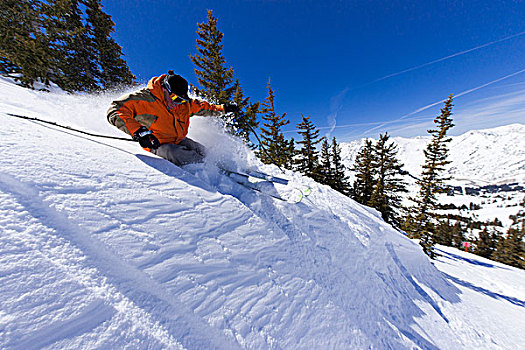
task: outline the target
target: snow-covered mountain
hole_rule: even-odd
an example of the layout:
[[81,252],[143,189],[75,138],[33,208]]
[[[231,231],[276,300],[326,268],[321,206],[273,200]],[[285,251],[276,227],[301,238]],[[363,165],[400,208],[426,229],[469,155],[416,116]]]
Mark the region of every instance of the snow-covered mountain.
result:
[[[448,167],[447,171],[451,179],[447,184],[456,188],[452,193],[440,195],[440,202],[445,205],[451,204],[459,209],[443,210],[444,214],[458,215],[462,217],[481,222],[492,222],[496,219],[503,223],[503,227],[496,227],[500,232],[505,233],[512,223],[510,216],[518,213],[521,207],[519,205],[525,198],[525,124],[512,124],[491,129],[469,131],[461,136],[452,136],[449,145],[449,159],[451,163]],[[421,172],[421,166],[424,162],[424,150],[430,141],[430,136],[410,138],[394,137],[390,139],[398,145],[398,156],[407,171],[413,176],[418,177]],[[347,143],[341,143],[342,158],[345,165],[349,167],[353,165],[358,152],[364,143],[364,139]],[[413,177],[406,176],[409,192],[405,196],[405,205],[412,205],[407,197],[416,195],[417,186]],[[354,174],[350,170],[349,175],[352,180]],[[476,232],[470,233],[476,237]]]
[[0,349],[118,349],[122,348],[151,349],[516,349],[525,347],[525,341],[517,335],[525,315],[525,272],[444,247],[439,261],[431,263],[416,244],[383,222],[376,212],[298,174],[286,173],[291,185],[274,189],[284,194],[295,186],[309,185],[313,193],[299,204],[284,203],[244,188],[217,172],[214,162],[220,161],[238,169],[255,168],[283,177],[275,167],[261,165],[249,150],[223,133],[210,119],[194,119],[189,135],[207,145],[211,153],[206,163],[182,169],[139,148],[134,142],[100,139],[47,125],[11,117],[7,112],[37,117],[93,132],[124,136],[105,121],[105,110],[115,94],[91,96],[29,91],[0,78],[0,305]]
[[[513,124],[490,129],[470,131],[460,136],[451,136],[452,140],[449,144],[449,160],[452,162],[448,170],[449,174],[452,178],[451,184],[462,184],[476,186],[481,186],[492,184],[525,183],[525,124]],[[426,136],[411,138],[393,137],[392,139],[398,146],[400,159],[405,165],[405,169],[415,176],[419,176],[424,159],[423,151],[431,138]],[[352,165],[358,152],[364,141],[359,140],[353,142],[341,143],[342,155],[346,165]]]

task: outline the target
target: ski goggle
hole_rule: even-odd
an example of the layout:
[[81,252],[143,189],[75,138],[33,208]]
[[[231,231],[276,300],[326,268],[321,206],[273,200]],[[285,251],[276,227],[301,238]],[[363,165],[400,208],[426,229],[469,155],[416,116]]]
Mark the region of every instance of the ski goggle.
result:
[[171,87],[169,83],[168,82],[168,77],[164,78],[164,79],[162,83],[162,87],[166,89],[170,95],[171,93],[172,95]]
[[179,104],[183,104],[187,102],[188,102],[188,100],[182,97],[177,95],[178,94],[172,94],[171,98],[174,103]]

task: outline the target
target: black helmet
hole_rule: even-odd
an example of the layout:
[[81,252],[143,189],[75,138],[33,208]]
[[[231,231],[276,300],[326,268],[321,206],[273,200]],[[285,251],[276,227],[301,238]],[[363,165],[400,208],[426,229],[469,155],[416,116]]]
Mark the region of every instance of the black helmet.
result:
[[170,94],[175,94],[182,98],[182,99],[189,100],[188,91],[188,82],[184,78],[179,75],[174,74],[174,72],[170,70],[164,80],[163,85]]

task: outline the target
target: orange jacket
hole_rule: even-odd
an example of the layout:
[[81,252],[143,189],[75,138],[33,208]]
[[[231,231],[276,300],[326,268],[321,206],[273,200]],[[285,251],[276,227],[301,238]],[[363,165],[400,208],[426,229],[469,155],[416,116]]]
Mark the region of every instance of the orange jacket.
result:
[[191,116],[209,114],[203,112],[207,111],[216,112],[224,111],[224,106],[210,104],[206,102],[193,99],[186,103],[177,105],[170,111],[167,106],[161,84],[166,74],[159,77],[153,77],[148,83],[147,87],[132,93],[123,96],[113,102],[107,112],[107,116],[108,122],[132,136],[141,126],[148,127],[159,140],[161,144],[166,143],[173,143],[177,144],[187,136]]

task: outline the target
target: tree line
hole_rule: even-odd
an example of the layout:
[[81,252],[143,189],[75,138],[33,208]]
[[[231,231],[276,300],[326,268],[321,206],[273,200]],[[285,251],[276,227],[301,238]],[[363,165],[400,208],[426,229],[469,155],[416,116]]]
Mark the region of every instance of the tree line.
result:
[[36,81],[48,86],[52,83],[67,91],[94,91],[113,88],[134,83],[135,79],[122,56],[122,48],[112,39],[111,34],[114,30],[114,23],[109,15],[104,12],[100,0],[1,0],[0,5],[0,74],[13,77],[24,86],[33,88]]
[[[439,216],[439,221],[435,226],[434,237],[435,243],[443,245],[455,247],[459,249],[463,249],[463,243],[466,242],[472,243],[469,251],[482,257],[520,268],[525,269],[525,248],[524,244],[525,234],[525,199],[519,204],[522,208],[517,215],[511,215],[512,224],[505,233],[496,227],[502,226],[498,219],[492,221],[484,222],[475,221],[469,218],[460,217],[455,215],[443,215]],[[468,234],[475,230],[479,232],[474,238],[468,238]]]

